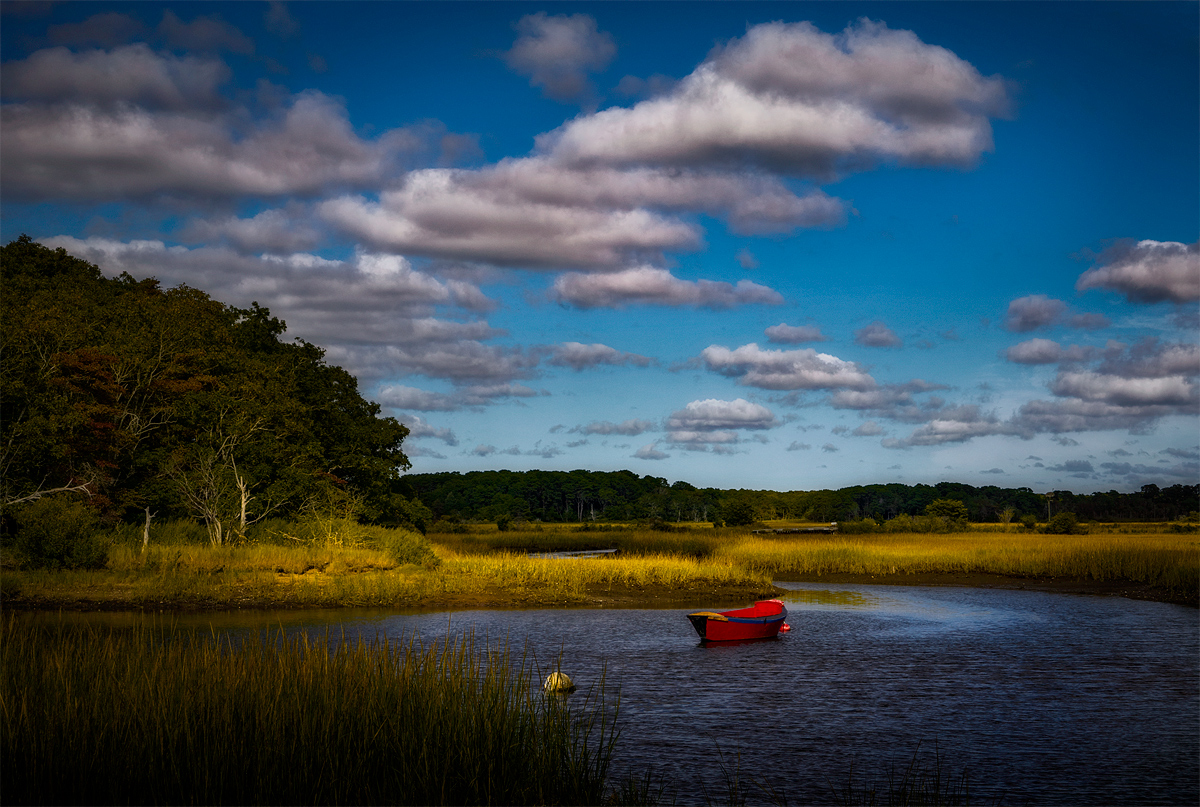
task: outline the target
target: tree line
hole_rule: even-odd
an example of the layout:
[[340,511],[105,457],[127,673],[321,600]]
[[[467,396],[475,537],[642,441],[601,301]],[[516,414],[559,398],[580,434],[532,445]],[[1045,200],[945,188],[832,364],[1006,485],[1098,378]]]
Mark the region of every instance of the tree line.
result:
[[251,524],[268,517],[294,517],[314,508],[339,508],[378,523],[404,519],[413,506],[392,488],[410,464],[401,447],[408,429],[360,395],[355,377],[343,369],[325,362],[323,349],[302,340],[284,341],[285,323],[256,303],[245,309],[224,304],[187,285],[164,289],[155,278],[104,277],[97,266],[23,237],[0,248],[0,351],[0,497],[6,533],[19,523],[19,509],[37,502],[86,499],[87,506],[105,519],[194,518],[204,524],[214,545],[240,538]]
[[654,520],[674,521],[723,521],[730,524],[772,519],[801,519],[818,522],[851,521],[869,518],[884,521],[901,515],[920,516],[937,500],[953,500],[963,503],[969,521],[998,522],[1032,515],[1042,522],[1058,512],[1072,511],[1082,520],[1111,521],[1156,521],[1177,519],[1200,508],[1200,485],[1145,486],[1138,492],[1081,494],[1057,490],[1048,497],[1026,488],[975,487],[964,483],[942,482],[934,485],[874,484],[827,490],[777,492],[761,490],[698,488],[684,481],[668,482],[665,478],[638,475],[630,471],[594,472],[585,470],[520,472],[502,470],[405,475],[398,487],[408,495],[418,497],[432,512],[433,518],[464,521],[496,521],[502,518],[562,522]]

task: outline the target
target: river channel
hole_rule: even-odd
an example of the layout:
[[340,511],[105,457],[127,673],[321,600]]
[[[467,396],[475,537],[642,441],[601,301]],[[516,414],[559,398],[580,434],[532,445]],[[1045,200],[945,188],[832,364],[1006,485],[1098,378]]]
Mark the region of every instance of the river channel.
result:
[[[683,610],[617,609],[513,610],[403,613],[394,611],[246,612],[180,617],[232,633],[279,628],[348,636],[437,639],[462,632],[529,651],[545,671],[559,660],[583,690],[606,674],[608,685],[619,687],[622,732],[615,765],[617,775],[653,766],[683,804],[725,799],[721,762],[730,773],[739,764],[744,785],[756,780],[794,804],[830,803],[846,782],[885,784],[889,768],[901,773],[915,754],[928,765],[936,747],[945,773],[968,769],[972,804],[1133,805],[1200,803],[1200,626],[1195,608],[1114,598],[1003,590],[782,583],[793,631],[775,640],[727,646],[700,646]],[[771,801],[760,789],[749,802]]]

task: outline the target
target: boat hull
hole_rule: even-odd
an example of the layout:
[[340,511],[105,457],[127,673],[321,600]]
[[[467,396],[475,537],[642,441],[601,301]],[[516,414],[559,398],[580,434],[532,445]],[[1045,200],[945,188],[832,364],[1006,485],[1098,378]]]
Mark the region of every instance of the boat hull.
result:
[[689,614],[688,617],[702,642],[731,642],[758,639],[764,639],[776,637],[783,626],[788,611],[780,600],[769,600],[760,602],[749,608],[723,612],[701,612]]

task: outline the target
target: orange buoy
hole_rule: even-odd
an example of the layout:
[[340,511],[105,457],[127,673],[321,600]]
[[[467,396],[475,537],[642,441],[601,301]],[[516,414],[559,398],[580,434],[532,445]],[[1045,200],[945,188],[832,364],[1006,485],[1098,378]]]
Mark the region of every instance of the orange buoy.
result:
[[784,622],[779,631],[785,633],[790,631],[791,629],[790,625]]

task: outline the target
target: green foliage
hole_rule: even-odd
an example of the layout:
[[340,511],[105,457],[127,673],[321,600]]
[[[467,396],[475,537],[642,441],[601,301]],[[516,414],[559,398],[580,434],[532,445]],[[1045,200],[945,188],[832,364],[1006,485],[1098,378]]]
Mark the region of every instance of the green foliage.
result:
[[949,499],[936,499],[925,507],[925,514],[931,516],[945,519],[951,521],[966,522],[968,518],[968,509],[962,501]]
[[1043,529],[1044,533],[1065,535],[1074,534],[1083,534],[1087,532],[1086,528],[1079,524],[1076,514],[1068,512],[1060,512],[1052,517]]
[[321,348],[303,341],[281,342],[286,325],[255,302],[248,310],[228,306],[186,286],[163,290],[155,279],[105,278],[96,266],[22,237],[0,249],[0,349],[0,503],[15,503],[45,490],[86,487],[96,507],[104,514],[134,520],[147,505],[161,518],[191,517],[203,522],[214,545],[244,539],[253,523],[273,515],[294,515],[322,488],[332,486],[361,498],[361,515],[371,521],[384,518],[393,484],[410,464],[400,448],[408,430],[359,394],[354,376],[325,362]]
[[379,529],[374,540],[379,549],[383,550],[391,559],[400,564],[412,564],[432,569],[440,565],[440,559],[436,556],[428,539],[420,533],[401,529]]
[[1034,530],[1037,525],[1037,520],[1036,516],[1029,514],[1021,516],[1019,521],[1026,530]]
[[75,569],[101,569],[107,564],[108,547],[99,537],[100,520],[95,510],[82,501],[62,495],[46,497],[14,507],[15,534],[12,539],[12,544],[20,564],[26,568]]
[[512,517],[506,514],[497,518],[496,523],[498,531],[507,532],[512,526]]
[[727,526],[734,527],[750,525],[757,520],[753,504],[745,496],[733,500],[721,508],[720,516]]

